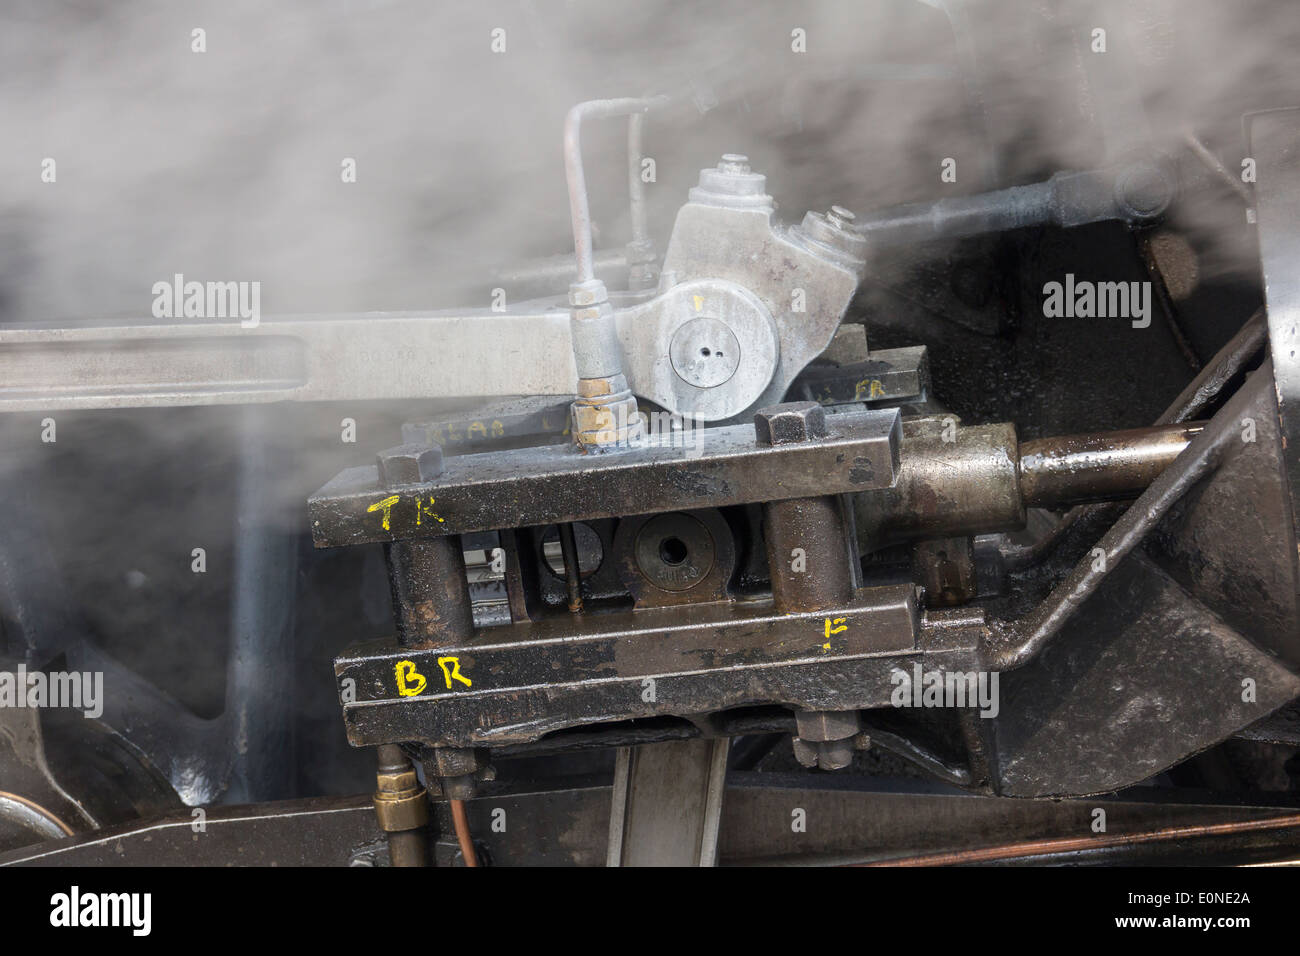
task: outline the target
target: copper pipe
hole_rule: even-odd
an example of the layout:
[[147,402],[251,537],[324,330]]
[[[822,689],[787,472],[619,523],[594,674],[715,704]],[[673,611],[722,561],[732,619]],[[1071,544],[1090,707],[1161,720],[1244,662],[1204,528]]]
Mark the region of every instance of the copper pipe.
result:
[[471,835],[465,801],[458,799],[451,799],[449,802],[455,831],[466,867],[479,867],[479,862]]
[[868,867],[899,866],[938,866],[993,862],[1020,858],[1107,848],[1138,845],[1191,838],[1206,837],[1300,827],[1300,814],[1288,814],[1283,816],[1215,824],[1169,827],[1129,834],[1101,835],[1092,837],[1058,838],[981,847],[963,850],[898,858],[853,865]]

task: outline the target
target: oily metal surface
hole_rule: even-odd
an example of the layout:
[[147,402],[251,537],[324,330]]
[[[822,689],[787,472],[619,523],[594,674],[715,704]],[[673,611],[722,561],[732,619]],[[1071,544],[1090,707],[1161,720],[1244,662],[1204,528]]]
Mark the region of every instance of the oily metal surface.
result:
[[729,584],[736,565],[736,548],[733,534],[725,519],[714,508],[697,511],[625,518],[620,520],[614,538],[614,560],[620,579],[639,607],[675,605],[721,600],[727,597]]
[[1020,445],[1020,484],[1025,507],[1055,507],[1083,502],[1135,496],[1145,488],[1185,449],[1191,438],[1204,427],[1199,422],[1138,429],[1057,437],[1025,442]]
[[1035,660],[1001,676],[1001,712],[996,720],[997,792],[1021,797],[1101,793],[1136,784],[1251,725],[1300,694],[1300,678],[1222,621],[1139,551],[1123,561]]
[[[1108,836],[1139,833],[1161,828],[1259,821],[1278,815],[1277,806],[1236,805],[1225,799],[1178,803],[1162,792],[1128,791],[1120,800],[1014,800],[941,791],[892,793],[869,781],[840,776],[743,772],[728,771],[718,839],[720,865],[803,865],[884,861],[905,856],[1088,834],[1098,805],[1108,812]],[[301,865],[326,866],[384,866],[388,855],[366,794],[251,807],[213,808],[208,814],[220,822],[196,842],[189,813],[159,818],[0,855],[0,866]],[[471,831],[493,866],[600,866],[606,863],[612,790],[607,776],[498,787],[466,803]],[[1097,849],[1030,858],[1027,862],[1106,863],[1236,863],[1285,858],[1296,853],[1296,832],[1291,830],[1222,837],[1199,837],[1115,847],[1099,838]],[[436,866],[457,865],[457,849],[444,803],[432,805],[438,839],[433,848]],[[806,829],[796,833],[790,825],[794,809],[803,809]],[[502,811],[510,823],[507,833],[491,827]]]
[[1019,488],[1016,430],[1011,424],[960,426],[954,416],[911,420],[904,424],[898,480],[892,488],[870,495],[856,495],[854,500],[858,531],[865,552],[884,544],[912,537],[946,537],[981,533],[1021,527],[1026,519]]
[[45,843],[0,855],[0,866],[24,865],[86,867],[125,866],[347,866],[356,849],[383,840],[370,794],[262,804],[205,808],[204,831],[195,831],[196,817],[188,810],[173,815],[105,828],[85,835]]
[[[808,709],[840,710],[887,704],[892,690],[890,667],[918,654],[919,619],[912,585],[861,589],[850,605],[819,612],[780,613],[767,602],[721,603],[689,608],[655,608],[597,614],[561,615],[536,622],[481,629],[472,640],[453,647],[399,647],[391,639],[356,644],[334,662],[340,690],[353,696],[343,707],[350,742],[357,745],[416,740],[455,746],[498,745],[528,741],[562,728],[656,716],[707,713],[747,705],[781,703]],[[979,628],[944,635],[935,658],[970,663],[975,659]]]
[[1232,442],[1218,470],[1177,503],[1153,535],[1152,545],[1171,575],[1223,620],[1259,646],[1270,650],[1293,666],[1300,666],[1300,560],[1292,544],[1281,432],[1266,366],[1251,377],[1248,402],[1236,417],[1237,432],[1244,440]]
[[901,417],[893,408],[834,417],[831,436],[821,441],[778,447],[758,447],[752,424],[697,430],[691,436],[667,435],[621,452],[585,456],[566,446],[546,446],[448,458],[443,473],[433,480],[390,490],[380,484],[375,467],[346,469],[309,500],[309,516],[317,548],[614,517],[634,511],[653,513],[886,488],[894,484]]
[[1288,485],[1293,536],[1293,552],[1300,554],[1300,279],[1294,265],[1300,257],[1300,110],[1275,110],[1248,116],[1247,128],[1258,171],[1256,190],[1259,239],[1267,305],[1270,355],[1272,359],[1277,409],[1282,431],[1282,458]]

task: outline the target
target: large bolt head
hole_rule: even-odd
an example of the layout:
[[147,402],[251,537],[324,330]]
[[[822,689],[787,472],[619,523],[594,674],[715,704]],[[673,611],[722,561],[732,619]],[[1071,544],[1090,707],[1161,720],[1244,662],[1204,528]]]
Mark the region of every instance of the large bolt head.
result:
[[861,729],[861,720],[858,711],[798,711],[796,715],[796,727],[798,736],[806,741],[817,742],[827,742],[854,738]]
[[828,436],[824,408],[817,403],[804,401],[780,404],[759,410],[755,416],[756,439],[759,444],[771,446],[819,440]]
[[431,480],[441,473],[443,465],[441,448],[437,445],[429,445],[418,443],[407,443],[380,452],[377,456],[380,480],[387,486],[416,483]]

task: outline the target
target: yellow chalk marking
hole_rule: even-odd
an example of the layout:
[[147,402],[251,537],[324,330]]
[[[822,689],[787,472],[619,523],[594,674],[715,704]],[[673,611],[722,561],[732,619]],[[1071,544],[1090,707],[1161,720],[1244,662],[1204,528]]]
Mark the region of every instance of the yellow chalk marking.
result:
[[415,499],[416,509],[416,523],[417,527],[422,525],[422,520],[425,515],[441,523],[445,523],[445,519],[440,516],[431,509],[436,499],[430,496],[426,504],[420,496]]
[[400,501],[400,495],[392,495],[384,499],[371,505],[367,509],[368,513],[377,511],[382,509],[382,528],[386,531],[390,530],[390,525],[391,511],[394,505]]
[[[846,618],[836,618],[832,621],[829,617],[824,619],[824,625],[825,637],[828,638],[835,634],[842,633],[848,629]],[[829,647],[828,643],[825,647]]]
[[407,697],[419,695],[427,687],[427,679],[419,673],[413,661],[404,660],[397,663],[395,667],[395,675],[399,696]]
[[872,379],[865,379],[856,383],[855,388],[855,399],[860,399],[864,398],[871,399],[886,397],[886,392],[880,380]]
[[468,687],[473,685],[471,680],[460,673],[459,657],[440,657],[437,661],[443,672],[447,688],[451,690],[453,680],[459,681]]
[[693,300],[695,309],[698,312],[702,310],[703,301],[701,295],[692,295]]

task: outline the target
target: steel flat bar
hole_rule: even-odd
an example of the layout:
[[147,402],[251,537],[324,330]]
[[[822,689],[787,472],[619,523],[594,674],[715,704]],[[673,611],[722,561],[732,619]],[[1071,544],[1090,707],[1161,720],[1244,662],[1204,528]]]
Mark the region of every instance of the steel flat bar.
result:
[[737,425],[667,434],[636,448],[604,455],[584,455],[564,444],[446,458],[444,472],[432,481],[393,488],[380,484],[376,466],[347,469],[314,494],[308,504],[315,546],[330,547],[578,521],[873,490],[892,486],[897,474],[901,423],[896,408],[832,417],[832,435],[823,441],[758,447],[753,425]]
[[301,401],[444,398],[572,394],[576,379],[567,311],[541,310],[517,313],[474,312],[384,313],[268,318],[247,329],[236,320],[100,323],[71,325],[0,327],[0,412]]

